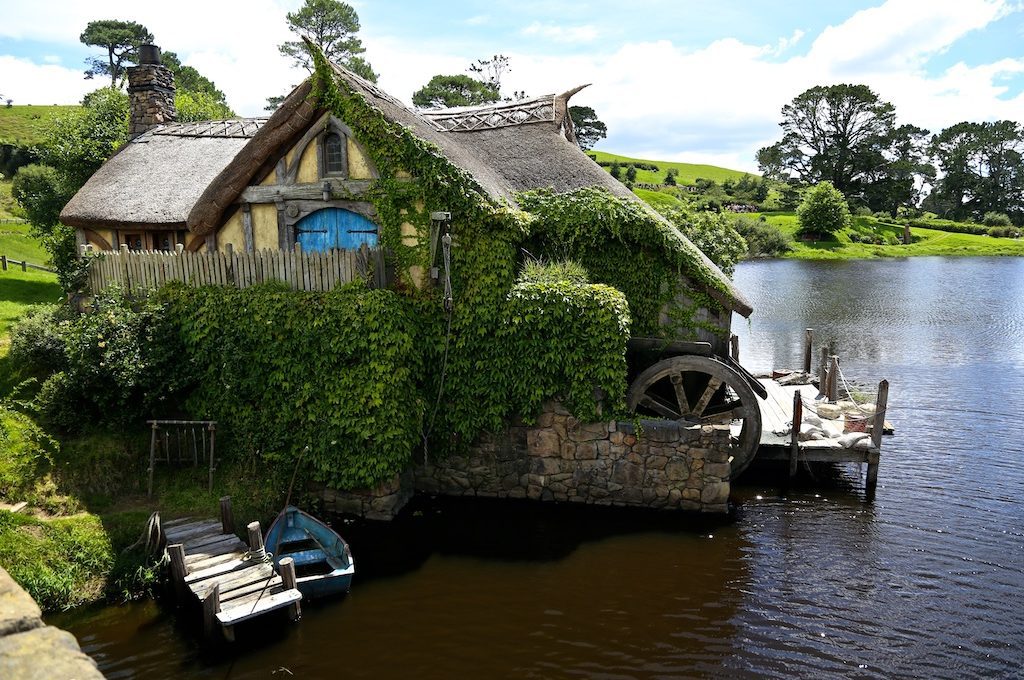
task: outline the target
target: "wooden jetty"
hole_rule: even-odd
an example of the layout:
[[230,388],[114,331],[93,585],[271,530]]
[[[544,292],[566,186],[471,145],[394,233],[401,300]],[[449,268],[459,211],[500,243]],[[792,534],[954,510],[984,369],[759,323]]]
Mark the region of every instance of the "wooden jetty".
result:
[[[762,428],[757,460],[788,461],[790,477],[795,476],[800,462],[849,463],[866,464],[865,491],[868,500],[873,499],[876,489],[883,434],[893,435],[893,427],[885,418],[888,396],[888,380],[882,380],[879,384],[874,408],[858,419],[865,432],[870,434],[870,444],[865,447],[845,447],[834,437],[801,440],[800,433],[805,409],[815,409],[819,403],[834,403],[838,400],[840,379],[839,360],[828,347],[823,347],[816,384],[783,385],[771,377],[762,377],[757,380],[767,391],[767,398],[756,397],[761,412]],[[810,377],[813,329],[806,329],[803,372]],[[840,415],[838,419],[821,418],[831,421],[832,427],[842,433],[846,428],[845,416]]]
[[220,500],[221,519],[205,519],[183,518],[160,524],[171,568],[171,576],[179,603],[196,602],[202,605],[205,635],[211,639],[216,638],[218,629],[228,641],[234,641],[234,625],[288,607],[293,620],[299,619],[301,594],[297,588],[294,564],[290,558],[281,559],[279,574],[264,547],[262,532],[259,522],[247,524],[248,545],[235,536],[230,497],[225,497]]

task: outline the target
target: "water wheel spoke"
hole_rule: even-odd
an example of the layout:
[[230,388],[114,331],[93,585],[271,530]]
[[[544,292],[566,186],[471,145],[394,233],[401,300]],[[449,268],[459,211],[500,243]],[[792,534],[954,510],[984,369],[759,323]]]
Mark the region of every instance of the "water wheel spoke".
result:
[[712,376],[709,381],[702,395],[694,407],[692,412],[696,415],[703,416],[704,412],[714,395],[723,382],[719,377]]
[[689,415],[693,413],[683,385],[683,373],[672,374],[670,378],[680,410],[681,415]]
[[740,400],[736,399],[725,404],[713,406],[706,410],[701,418],[701,422],[706,424],[721,423],[728,423],[735,420],[742,420],[748,416],[749,410],[744,406]]
[[655,412],[659,415],[666,418],[676,420],[681,419],[681,414],[655,396],[648,394],[644,394],[640,399],[639,403]]

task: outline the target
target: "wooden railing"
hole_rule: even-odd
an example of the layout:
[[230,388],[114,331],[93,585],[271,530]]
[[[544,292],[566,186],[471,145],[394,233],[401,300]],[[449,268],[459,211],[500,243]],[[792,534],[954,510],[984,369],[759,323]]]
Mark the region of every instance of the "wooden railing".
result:
[[298,246],[292,251],[272,250],[237,252],[229,246],[225,252],[187,252],[178,247],[178,251],[129,251],[124,245],[120,251],[86,252],[85,256],[89,258],[89,285],[92,293],[99,293],[113,284],[127,290],[140,289],[155,289],[168,282],[179,281],[194,285],[228,285],[242,288],[275,280],[287,283],[295,290],[327,291],[360,277],[371,277],[370,284],[380,288],[386,286],[383,249],[363,247],[359,250],[333,250],[325,252],[304,252]]
[[9,265],[19,266],[23,272],[30,268],[36,270],[53,273],[55,270],[44,266],[30,263],[26,261],[20,261],[9,258],[5,255],[0,255],[0,269],[6,272],[9,268]]

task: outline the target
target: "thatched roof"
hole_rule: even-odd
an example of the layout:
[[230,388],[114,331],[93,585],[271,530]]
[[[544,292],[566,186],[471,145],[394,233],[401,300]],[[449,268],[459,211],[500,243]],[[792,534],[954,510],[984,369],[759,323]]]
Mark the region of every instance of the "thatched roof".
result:
[[196,123],[170,123],[153,128],[126,144],[93,175],[65,207],[61,214],[62,222],[71,226],[152,229],[185,229],[187,214],[211,182],[254,137],[267,119],[247,119]]

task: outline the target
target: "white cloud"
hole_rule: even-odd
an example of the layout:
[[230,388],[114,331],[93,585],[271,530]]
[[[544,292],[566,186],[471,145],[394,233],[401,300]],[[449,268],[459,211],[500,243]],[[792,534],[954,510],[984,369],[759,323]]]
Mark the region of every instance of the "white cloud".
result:
[[784,37],[779,39],[776,47],[773,51],[774,54],[779,55],[785,52],[799,43],[805,34],[804,30],[797,29],[787,38]]
[[49,105],[54,104],[78,104],[84,94],[98,87],[97,82],[84,79],[82,70],[70,69],[57,65],[39,65],[28,60],[0,54],[0,71],[3,75],[2,84],[4,97],[12,99],[15,104]]
[[590,42],[596,39],[600,32],[592,25],[568,26],[562,26],[551,24],[543,24],[539,22],[533,22],[520,31],[524,35],[538,37],[559,42],[572,43],[579,43]]
[[49,64],[59,64],[62,60],[60,56],[56,55],[44,55],[42,59],[44,63]]

